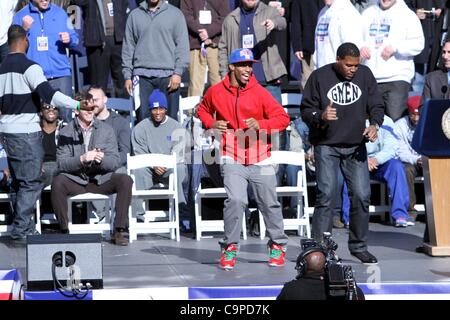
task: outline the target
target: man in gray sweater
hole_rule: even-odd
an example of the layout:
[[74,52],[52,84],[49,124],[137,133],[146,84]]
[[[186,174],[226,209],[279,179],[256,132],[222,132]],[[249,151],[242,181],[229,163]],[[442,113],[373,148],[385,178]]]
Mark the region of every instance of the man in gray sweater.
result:
[[148,0],[143,2],[131,12],[127,20],[124,41],[122,51],[122,64],[126,90],[131,96],[133,89],[133,77],[138,75],[139,95],[136,91],[135,99],[140,98],[137,104],[141,106],[137,112],[137,122],[141,121],[150,115],[146,104],[152,91],[157,88],[165,94],[169,102],[168,115],[174,119],[177,118],[179,99],[179,89],[183,72],[189,64],[190,59],[188,34],[185,19],[180,10],[162,0]]
[[[179,199],[180,203],[186,203],[185,197],[183,191],[182,184],[186,177],[185,152],[188,143],[186,131],[179,123],[166,115],[167,111],[167,100],[164,94],[156,88],[152,93],[148,100],[148,105],[151,113],[150,117],[143,120],[133,129],[131,140],[134,155],[153,153],[166,154],[176,153],[178,163],[177,167],[178,189]],[[135,174],[136,180],[136,189],[149,189],[158,184],[168,185],[168,177],[170,172],[166,168],[160,167],[153,167],[152,169],[136,170]]]

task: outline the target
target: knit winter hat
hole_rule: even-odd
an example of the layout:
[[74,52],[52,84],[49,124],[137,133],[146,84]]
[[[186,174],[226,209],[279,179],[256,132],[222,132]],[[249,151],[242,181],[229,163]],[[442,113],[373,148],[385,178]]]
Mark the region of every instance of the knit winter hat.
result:
[[158,89],[154,89],[152,93],[149,98],[148,102],[148,106],[150,109],[157,108],[163,108],[167,109],[168,107],[167,99],[166,98],[165,94]]
[[419,109],[422,105],[421,100],[421,96],[412,96],[408,98],[407,103],[409,113],[418,113],[419,111]]

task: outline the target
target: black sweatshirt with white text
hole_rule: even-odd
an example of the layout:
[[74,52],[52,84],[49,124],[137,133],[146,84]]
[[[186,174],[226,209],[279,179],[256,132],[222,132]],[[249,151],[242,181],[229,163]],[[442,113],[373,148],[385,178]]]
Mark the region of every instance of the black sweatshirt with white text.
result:
[[[346,147],[356,146],[365,142],[363,134],[367,114],[371,125],[382,125],[384,113],[384,107],[382,96],[378,93],[376,80],[368,67],[360,65],[352,80],[347,80],[336,71],[336,62],[319,68],[312,73],[305,86],[301,104],[301,116],[310,129],[310,142],[314,145],[324,145]],[[321,115],[329,104],[331,100],[336,109],[338,119],[333,121],[321,121]]]

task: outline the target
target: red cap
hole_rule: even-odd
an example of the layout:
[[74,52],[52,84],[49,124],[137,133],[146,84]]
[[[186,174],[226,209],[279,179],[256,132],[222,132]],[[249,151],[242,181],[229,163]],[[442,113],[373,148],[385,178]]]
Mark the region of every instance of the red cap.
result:
[[421,96],[410,96],[407,101],[408,111],[411,113],[418,113],[419,111],[419,109],[422,105],[421,100]]

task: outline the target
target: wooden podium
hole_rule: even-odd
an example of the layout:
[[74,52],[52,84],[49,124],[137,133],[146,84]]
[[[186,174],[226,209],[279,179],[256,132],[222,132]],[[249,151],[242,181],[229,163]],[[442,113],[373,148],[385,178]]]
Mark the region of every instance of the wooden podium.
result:
[[432,99],[427,101],[421,110],[421,116],[413,137],[412,146],[418,153],[424,155],[423,169],[425,193],[425,200],[427,219],[427,225],[429,233],[429,243],[424,243],[424,248],[426,253],[432,256],[450,256],[450,131],[450,99]]
[[429,233],[430,243],[424,243],[424,248],[426,253],[432,256],[450,256],[450,158],[425,158],[423,166],[425,197],[427,217],[427,221]]

